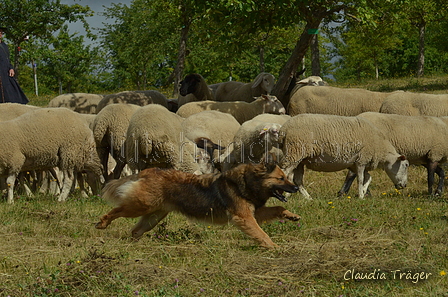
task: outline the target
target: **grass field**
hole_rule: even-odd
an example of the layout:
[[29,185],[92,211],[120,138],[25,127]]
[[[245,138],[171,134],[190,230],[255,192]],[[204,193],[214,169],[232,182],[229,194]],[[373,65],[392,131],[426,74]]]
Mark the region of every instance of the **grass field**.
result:
[[[130,229],[137,220],[120,218],[104,230],[96,230],[93,224],[112,207],[97,197],[81,198],[76,192],[66,203],[57,203],[55,197],[41,195],[33,198],[17,196],[14,206],[0,201],[0,296],[334,296],[448,296],[448,192],[439,197],[427,196],[426,174],[424,168],[410,167],[408,188],[397,192],[383,171],[372,172],[371,195],[362,201],[355,196],[355,186],[347,197],[337,198],[336,194],[344,179],[344,172],[324,173],[305,171],[305,185],[313,200],[304,200],[298,195],[292,195],[286,204],[272,198],[268,205],[281,205],[303,217],[299,223],[278,221],[261,226],[280,247],[274,250],[261,249],[234,226],[216,226],[192,222],[179,215],[171,214],[161,224],[137,241],[130,240]],[[360,86],[376,90],[403,89],[416,84],[411,80],[390,82],[370,83]],[[447,85],[447,78],[437,78],[427,83],[418,82],[416,92],[438,84]],[[46,98],[36,98],[34,102],[45,102]]]
[[32,198],[18,197],[14,206],[2,202],[0,230],[0,296],[7,296],[422,296],[448,296],[448,227],[448,201],[445,194],[440,197],[430,197],[425,194],[425,170],[411,166],[408,188],[397,192],[383,171],[373,171],[372,194],[363,201],[352,195],[337,199],[334,195],[343,181],[344,173],[330,173],[306,172],[306,187],[315,199],[307,201],[294,194],[285,205],[274,199],[269,204],[281,204],[303,217],[299,223],[280,221],[261,226],[281,248],[268,250],[259,247],[233,226],[213,226],[187,221],[184,217],[174,214],[169,215],[165,221],[137,242],[130,240],[129,231],[136,220],[123,218],[115,221],[105,231],[93,228],[100,215],[112,208],[97,197],[82,199],[75,194],[67,203],[57,203],[55,197],[43,196]]

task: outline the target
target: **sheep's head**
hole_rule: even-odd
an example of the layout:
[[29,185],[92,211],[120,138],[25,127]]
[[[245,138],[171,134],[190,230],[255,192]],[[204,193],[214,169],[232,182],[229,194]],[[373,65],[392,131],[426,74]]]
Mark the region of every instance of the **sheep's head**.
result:
[[270,95],[262,95],[259,97],[255,97],[256,101],[262,101],[263,103],[263,113],[280,114],[286,114],[286,111],[282,103],[278,100],[276,96]]
[[200,84],[204,80],[201,75],[194,73],[193,74],[189,74],[180,82],[179,93],[183,96],[185,96],[192,93],[195,93],[198,88]]
[[279,131],[281,127],[281,125],[276,123],[268,123],[264,125],[264,126],[261,130],[259,134],[260,134],[260,136],[265,138],[265,140],[271,144],[279,142],[278,141],[279,135]]
[[274,86],[275,82],[275,78],[272,74],[268,73],[262,72],[255,78],[253,83],[252,86],[253,89],[259,87],[257,86],[261,86],[262,91],[263,89],[263,94],[270,94]]

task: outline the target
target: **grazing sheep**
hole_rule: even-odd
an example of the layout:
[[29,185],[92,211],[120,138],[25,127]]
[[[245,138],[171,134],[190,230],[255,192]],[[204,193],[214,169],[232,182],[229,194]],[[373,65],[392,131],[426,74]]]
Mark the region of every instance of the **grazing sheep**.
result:
[[[436,195],[441,195],[443,188],[445,174],[443,170],[439,165],[447,161],[448,155],[448,126],[441,118],[425,116],[409,116],[390,114],[386,114],[371,112],[363,113],[358,116],[367,119],[383,132],[387,139],[389,140],[399,153],[405,155],[411,165],[422,165],[427,168],[428,184],[428,191],[430,195],[433,193],[434,177],[435,172],[439,177],[439,182],[435,192]],[[347,193],[357,174],[349,171],[344,184],[338,194],[342,195]]]
[[54,98],[48,103],[48,107],[65,107],[79,113],[92,114],[96,113],[97,106],[104,96],[103,95],[86,93],[69,93],[63,94],[58,96]]
[[3,103],[1,104],[0,105],[0,122],[3,121],[7,121],[15,118],[30,111],[32,111],[41,108],[39,107],[30,105],[26,105],[18,103]]
[[380,109],[380,113],[395,114],[413,116],[423,115],[430,116],[448,116],[448,94],[429,94],[423,93],[401,92],[397,92],[387,97],[382,104]]
[[355,116],[361,113],[371,111],[378,112],[385,98],[393,93],[374,92],[363,89],[357,89],[353,88],[349,89],[339,88],[328,86],[315,87],[311,86],[305,86],[300,88],[292,94],[287,108],[288,114],[292,116],[305,113],[324,114],[328,114],[346,116]]
[[114,94],[110,94],[105,96],[98,104],[96,111],[98,114],[106,105],[120,103],[124,103],[133,104],[137,105],[142,106],[150,104],[158,104],[168,108],[168,101],[165,95],[157,91],[153,90],[149,90],[145,91],[126,91]]
[[284,157],[281,162],[281,166],[289,177],[293,172],[293,179],[301,194],[307,198],[311,198],[303,185],[304,166],[314,171],[333,172],[348,169],[358,174],[358,186],[359,198],[363,198],[372,179],[368,171],[378,168],[383,168],[397,187],[405,187],[407,180],[407,171],[409,163],[403,155],[398,154],[394,147],[385,137],[382,132],[367,120],[360,117],[345,117],[332,115],[302,114],[293,117],[281,126],[279,141],[281,143]]
[[281,152],[278,148],[278,133],[280,128],[290,117],[286,115],[261,114],[248,121],[243,123],[234,136],[232,144],[226,148],[226,150],[220,157],[219,163],[220,163],[224,172],[241,163],[246,163],[250,162],[254,163],[258,163],[269,155],[266,153],[273,153],[277,159],[281,159]]
[[211,88],[216,90],[215,93],[215,101],[241,101],[250,102],[254,101],[254,98],[263,95],[269,95],[274,86],[275,82],[275,78],[271,73],[261,72],[251,83],[244,83],[233,81],[224,82],[210,86]]
[[105,106],[96,116],[93,126],[93,133],[95,140],[98,154],[104,169],[104,177],[107,181],[110,178],[108,172],[109,154],[115,159],[116,163],[113,172],[113,178],[118,179],[126,163],[124,144],[126,139],[126,135],[130,120],[132,116],[140,107],[139,105],[119,103]]
[[65,108],[40,108],[22,115],[12,120],[0,123],[0,152],[0,175],[7,176],[8,192],[8,203],[14,203],[13,196],[14,184],[17,176],[21,171],[49,170],[57,166],[64,174],[64,183],[58,201],[65,201],[72,185],[75,171],[89,170],[98,175],[102,175],[100,163],[95,150],[95,144],[92,132],[83,119],[76,113]]
[[215,110],[231,114],[241,124],[259,114],[265,113],[280,114],[285,114],[285,109],[279,100],[275,96],[267,95],[263,95],[250,103],[242,101],[228,102],[216,102],[212,101],[192,102],[186,104],[180,107],[177,113],[180,116],[186,118],[196,113],[206,110]]
[[[184,120],[182,126],[182,131],[187,139],[194,141],[202,138],[209,139],[220,147],[225,148],[231,144],[236,133],[241,126],[233,116],[229,114],[214,110],[207,110],[192,115]],[[212,156],[215,160],[217,156]]]
[[214,97],[212,91],[208,86],[203,77],[198,74],[194,73],[192,74],[188,74],[180,83],[180,87],[179,92],[180,94],[178,98],[178,107],[179,107],[189,102],[199,101],[214,100]]
[[186,138],[182,134],[182,125],[184,119],[161,106],[157,105],[146,105],[137,110],[132,116],[130,120],[125,143],[125,151],[127,164],[134,171],[141,170],[151,167],[158,167],[173,168],[187,172],[203,172],[199,165],[202,164],[195,159],[199,155],[197,145]]

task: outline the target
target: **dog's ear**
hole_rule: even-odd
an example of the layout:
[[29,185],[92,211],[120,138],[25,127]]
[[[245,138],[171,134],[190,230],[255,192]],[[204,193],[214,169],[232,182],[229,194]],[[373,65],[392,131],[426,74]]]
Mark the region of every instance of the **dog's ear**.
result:
[[277,165],[277,156],[273,153],[272,152],[263,156],[261,163],[263,163],[268,173],[272,172],[276,167]]

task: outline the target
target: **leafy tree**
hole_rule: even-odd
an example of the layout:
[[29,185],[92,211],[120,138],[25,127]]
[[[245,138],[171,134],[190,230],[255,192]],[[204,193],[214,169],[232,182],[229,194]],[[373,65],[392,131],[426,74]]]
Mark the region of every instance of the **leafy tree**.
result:
[[83,22],[86,31],[90,32],[85,17],[92,15],[92,11],[87,6],[85,7],[78,4],[72,5],[61,4],[61,0],[55,0],[51,1],[45,0],[0,0],[0,19],[4,26],[8,26],[8,40],[12,41],[14,48],[14,68],[18,69],[19,59],[19,50],[22,43],[30,36],[34,38],[41,38],[46,39],[51,38],[52,34],[61,28],[65,22],[74,22],[79,21]]

